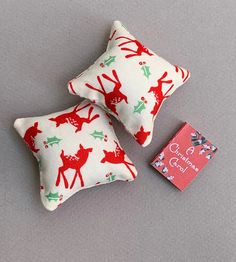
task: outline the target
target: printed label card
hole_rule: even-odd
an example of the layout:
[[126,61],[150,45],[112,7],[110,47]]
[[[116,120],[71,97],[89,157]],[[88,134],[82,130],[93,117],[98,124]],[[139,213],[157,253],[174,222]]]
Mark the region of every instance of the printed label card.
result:
[[206,165],[209,160],[213,158],[218,148],[215,146],[188,123],[185,123],[183,126],[154,159],[151,163],[152,166],[165,177],[180,190],[183,191],[198,174]]

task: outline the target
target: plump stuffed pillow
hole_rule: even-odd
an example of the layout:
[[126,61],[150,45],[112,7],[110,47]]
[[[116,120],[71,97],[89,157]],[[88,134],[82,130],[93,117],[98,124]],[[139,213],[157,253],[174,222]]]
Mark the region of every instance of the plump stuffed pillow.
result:
[[106,52],[96,60],[94,64],[74,79],[68,83],[68,88],[70,93],[87,98],[99,105],[122,122],[125,127],[142,146],[146,146],[151,142],[153,130],[154,122],[162,104],[177,88],[187,81],[190,76],[190,72],[176,65],[171,64],[147,48],[132,35],[127,30],[119,21],[115,21],[112,28]]
[[116,180],[133,181],[137,173],[133,164],[122,149],[114,132],[109,116],[100,108],[88,101],[84,100],[81,104],[63,111],[44,116],[17,119],[13,125],[24,140],[38,161],[40,172],[40,191],[42,203],[49,210],[54,210],[62,203],[71,196],[80,190],[98,185],[112,182]]

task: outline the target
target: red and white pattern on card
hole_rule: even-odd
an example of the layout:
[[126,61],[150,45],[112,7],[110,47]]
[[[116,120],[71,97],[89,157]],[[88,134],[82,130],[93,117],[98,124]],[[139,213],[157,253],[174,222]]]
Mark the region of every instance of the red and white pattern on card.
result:
[[206,165],[211,158],[212,160],[218,148],[214,145],[189,124],[185,123],[181,129],[177,133],[168,143],[158,155],[154,159],[151,163],[151,165],[179,189],[183,191],[191,182]]

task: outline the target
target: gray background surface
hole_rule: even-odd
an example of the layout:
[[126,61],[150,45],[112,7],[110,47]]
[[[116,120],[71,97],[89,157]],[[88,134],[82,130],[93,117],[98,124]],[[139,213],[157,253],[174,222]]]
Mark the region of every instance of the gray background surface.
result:
[[[4,0],[0,5],[0,124],[0,261],[29,261],[88,262],[99,261],[198,262],[236,262],[236,179],[235,175],[236,99],[235,74],[236,62],[236,5],[235,1],[154,1],[97,1],[93,0],[81,1],[55,1]],[[139,178],[133,183],[117,182],[107,186],[98,187],[78,193],[52,213],[45,210],[40,201],[39,194],[39,179],[37,163],[12,126],[14,118],[46,114],[72,106],[78,101],[77,97],[67,94],[66,82],[90,65],[105,49],[112,21],[117,19],[122,21],[132,33],[153,50],[171,62],[185,67],[191,71],[192,76],[188,83],[177,91],[164,105],[157,119],[152,144],[143,150],[122,127],[119,123],[115,122],[116,132],[122,144],[139,171]],[[180,126],[183,121],[188,121],[221,148],[215,158],[184,193],[180,192],[154,171],[148,163]]]

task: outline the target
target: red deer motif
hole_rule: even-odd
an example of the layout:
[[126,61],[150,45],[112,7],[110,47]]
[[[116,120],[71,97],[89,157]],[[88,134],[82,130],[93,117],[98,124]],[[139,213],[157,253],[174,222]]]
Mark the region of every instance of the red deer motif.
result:
[[109,120],[109,125],[113,126],[110,114],[109,114],[105,112],[106,115]]
[[71,90],[73,94],[76,94],[75,90],[71,81],[68,83],[68,85]]
[[76,127],[75,133],[76,132],[81,131],[83,124],[85,123],[89,124],[90,123],[94,120],[98,118],[100,116],[97,114],[95,114],[92,118],[91,115],[94,108],[91,106],[89,109],[87,118],[83,117],[81,117],[76,113],[83,109],[91,105],[90,104],[90,103],[80,108],[78,108],[79,105],[76,106],[71,112],[67,113],[65,113],[54,118],[50,118],[49,120],[56,122],[56,127],[58,127],[62,124],[68,123],[75,127]]
[[149,136],[151,132],[147,131],[144,131],[144,129],[142,125],[140,129],[134,136],[136,139],[141,145],[144,144],[148,136]]
[[183,83],[189,78],[190,74],[190,73],[187,69],[187,73],[186,76],[184,70],[180,67],[176,65],[175,64],[175,69],[176,73],[177,73],[181,72],[181,76],[183,80]]
[[59,186],[61,178],[61,175],[64,181],[65,188],[68,188],[68,181],[64,173],[66,170],[71,169],[75,170],[75,174],[72,182],[70,186],[70,189],[72,189],[76,180],[77,176],[81,179],[80,180],[81,187],[84,187],[84,183],[83,178],[81,172],[81,167],[85,165],[88,159],[89,155],[89,154],[94,149],[90,148],[84,148],[80,143],[80,147],[79,149],[75,155],[66,155],[64,154],[64,150],[62,150],[60,156],[63,163],[63,164],[58,170],[58,176],[56,182],[56,186]]
[[108,41],[111,41],[116,33],[116,30],[114,30],[111,34]]
[[[153,117],[157,114],[161,106],[165,99],[169,97],[168,95],[167,95],[174,86],[172,83],[172,80],[165,80],[166,76],[167,76],[167,72],[164,72],[164,73],[161,78],[160,77],[157,81],[157,86],[152,86],[148,92],[153,92],[156,100],[153,110],[152,109],[151,114],[153,114]],[[162,89],[163,84],[172,84],[165,94],[163,94]]]
[[130,163],[125,160],[125,151],[121,149],[117,142],[115,140],[116,147],[115,151],[109,151],[103,150],[105,156],[104,157],[101,161],[101,163],[110,162],[108,163],[117,164],[124,164],[130,172],[133,178],[136,178],[136,176],[135,174],[130,167],[130,166],[134,166],[134,164]]
[[[121,48],[121,50],[126,51],[132,52],[130,53],[132,54],[128,54],[124,57],[129,58],[136,56],[140,56],[144,53],[150,56],[154,55],[141,43],[138,40],[129,38],[124,36],[119,36],[121,37],[117,37],[115,40],[123,39],[128,40],[118,45],[118,46],[123,48]],[[128,48],[124,47],[121,47],[125,45],[127,44],[131,44],[129,43],[135,44],[137,47],[137,49],[135,50]]]
[[27,129],[24,136],[24,140],[27,144],[31,150],[32,152],[36,153],[40,150],[36,148],[35,149],[35,145],[34,140],[38,133],[42,133],[42,131],[38,129],[38,122],[35,122],[34,125]]
[[120,90],[120,89],[122,86],[121,82],[120,82],[116,72],[115,70],[112,70],[112,73],[114,77],[114,79],[110,78],[108,75],[104,74],[102,74],[102,77],[107,80],[115,84],[114,85],[113,91],[107,93],[102,82],[100,76],[97,76],[97,80],[101,88],[102,89],[99,89],[87,83],[85,84],[87,87],[100,93],[104,96],[106,106],[114,113],[117,115],[116,106],[119,103],[124,100],[127,104],[128,103],[127,96],[124,95]]

